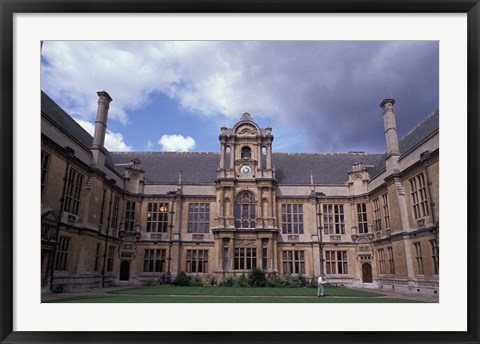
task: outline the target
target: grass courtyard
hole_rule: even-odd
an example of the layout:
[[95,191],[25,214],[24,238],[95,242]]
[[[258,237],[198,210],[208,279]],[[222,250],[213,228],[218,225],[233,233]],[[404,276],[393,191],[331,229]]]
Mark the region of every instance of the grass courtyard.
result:
[[45,301],[49,302],[72,303],[400,303],[421,302],[421,301],[403,298],[390,297],[377,292],[358,290],[336,287],[325,287],[325,297],[321,298],[316,297],[317,290],[313,288],[253,288],[217,287],[187,287],[160,285],[162,286],[139,287],[116,289],[107,292],[87,293],[69,297],[67,293],[55,300]]

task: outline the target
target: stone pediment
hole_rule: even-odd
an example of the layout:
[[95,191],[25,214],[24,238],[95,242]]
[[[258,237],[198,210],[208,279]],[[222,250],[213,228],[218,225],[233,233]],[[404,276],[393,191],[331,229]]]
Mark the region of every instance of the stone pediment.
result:
[[258,134],[258,130],[257,129],[254,125],[248,124],[244,124],[242,125],[241,125],[237,128],[236,133],[239,136],[254,136]]

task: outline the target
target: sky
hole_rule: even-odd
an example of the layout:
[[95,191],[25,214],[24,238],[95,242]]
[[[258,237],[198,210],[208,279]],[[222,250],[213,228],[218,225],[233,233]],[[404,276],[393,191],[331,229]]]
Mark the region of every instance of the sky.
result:
[[363,151],[367,153],[383,153],[386,149],[382,114],[379,105],[384,98],[395,98],[398,136],[402,138],[426,116],[439,106],[439,41],[47,41],[43,44],[41,62],[41,87],[48,95],[92,135],[96,116],[98,91],[107,91],[113,99],[110,106],[105,147],[111,151],[200,151],[217,152],[221,149],[218,139],[221,126],[233,127],[247,111],[261,127],[272,126],[274,152],[336,152]]

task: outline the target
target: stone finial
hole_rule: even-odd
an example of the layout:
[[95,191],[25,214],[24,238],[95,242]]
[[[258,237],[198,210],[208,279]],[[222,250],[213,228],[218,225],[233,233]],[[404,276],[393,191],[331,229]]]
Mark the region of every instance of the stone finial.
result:
[[246,112],[246,113],[243,114],[241,118],[241,121],[251,121],[252,119],[251,115],[250,114]]

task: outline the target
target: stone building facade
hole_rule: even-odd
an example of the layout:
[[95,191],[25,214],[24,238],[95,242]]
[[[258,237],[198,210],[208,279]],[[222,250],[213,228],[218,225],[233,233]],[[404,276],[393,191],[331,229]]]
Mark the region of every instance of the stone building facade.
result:
[[311,279],[323,275],[329,283],[357,287],[378,287],[422,293],[439,293],[439,143],[438,110],[428,115],[399,142],[397,136],[394,99],[385,99],[380,103],[379,120],[383,117],[387,151],[377,154],[351,153],[275,153],[273,128],[260,128],[247,112],[232,128],[220,127],[220,152],[209,153],[131,152],[108,152],[104,146],[108,112],[112,99],[107,92],[98,92],[98,109],[94,137],[90,135],[42,91],[41,204],[42,288],[71,290],[116,285],[139,285],[157,282],[165,274],[175,275],[181,271],[200,276],[213,275],[219,281],[226,276],[246,273],[256,266],[271,275],[300,274]]

